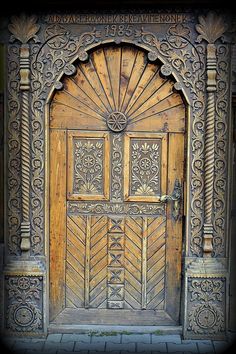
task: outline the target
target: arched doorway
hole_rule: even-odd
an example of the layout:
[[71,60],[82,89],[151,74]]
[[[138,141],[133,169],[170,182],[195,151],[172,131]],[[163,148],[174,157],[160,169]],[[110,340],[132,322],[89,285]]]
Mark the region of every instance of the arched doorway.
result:
[[181,278],[182,222],[183,206],[182,189],[184,173],[184,139],[186,110],[182,97],[174,88],[174,81],[161,75],[161,63],[150,63],[144,51],[127,45],[118,46],[110,45],[92,51],[86,63],[78,63],[75,76],[63,78],[63,89],[54,94],[50,108],[50,320],[62,324],[75,323],[102,324],[140,324],[144,325],[177,324],[179,319]]

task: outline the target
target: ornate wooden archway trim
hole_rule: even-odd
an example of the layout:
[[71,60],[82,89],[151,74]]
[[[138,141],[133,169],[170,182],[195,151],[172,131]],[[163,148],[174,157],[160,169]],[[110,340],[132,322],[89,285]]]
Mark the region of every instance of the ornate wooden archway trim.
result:
[[[8,103],[9,112],[8,135],[9,154],[8,171],[9,190],[8,207],[9,224],[8,257],[21,257],[21,252],[27,255],[29,263],[32,255],[40,265],[45,262],[45,154],[45,112],[53,90],[61,88],[60,78],[63,74],[68,75],[72,74],[74,69],[73,64],[74,60],[86,60],[89,50],[99,45],[111,42],[120,43],[131,43],[146,49],[150,60],[161,60],[164,64],[162,71],[165,75],[173,75],[177,81],[176,88],[182,89],[189,104],[188,162],[189,166],[187,183],[189,184],[187,225],[186,234],[186,260],[185,323],[188,319],[189,293],[188,279],[199,276],[194,265],[195,257],[200,259],[204,255],[211,255],[212,263],[202,262],[206,274],[225,278],[225,268],[217,273],[220,264],[216,262],[216,257],[224,260],[226,250],[224,224],[226,217],[226,189],[227,185],[226,166],[227,151],[226,147],[227,135],[228,89],[227,80],[229,45],[220,43],[219,39],[226,29],[222,24],[221,17],[211,14],[205,17],[200,17],[196,30],[191,22],[172,24],[165,29],[165,34],[150,32],[142,25],[112,28],[106,25],[99,25],[90,31],[78,33],[66,25],[41,23],[36,25],[36,17],[23,20],[28,26],[8,27],[20,43],[10,44],[8,52],[9,60],[8,64],[9,70]],[[203,336],[210,332],[217,336],[222,334],[222,327],[212,326],[203,330],[200,325],[196,328],[186,325],[186,333],[190,335]],[[216,33],[211,37],[213,22],[218,24]],[[36,33],[40,42],[32,43]],[[224,298],[226,288],[222,286],[221,293]],[[11,300],[7,302],[7,308],[12,307]],[[213,304],[207,304],[209,312]],[[13,325],[9,321],[8,326],[13,329]],[[45,312],[46,308],[41,307],[41,312]],[[16,331],[22,332],[20,325]],[[21,204],[21,185],[23,190]],[[13,276],[9,269],[8,276]],[[204,79],[207,74],[208,82]],[[225,307],[223,301],[220,306]],[[22,160],[22,169],[19,167]],[[199,32],[203,37],[198,37]]]

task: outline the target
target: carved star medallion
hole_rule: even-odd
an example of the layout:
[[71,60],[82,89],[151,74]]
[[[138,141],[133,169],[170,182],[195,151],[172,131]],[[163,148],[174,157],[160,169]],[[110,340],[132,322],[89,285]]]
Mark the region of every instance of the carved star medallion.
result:
[[118,112],[113,112],[108,116],[107,120],[107,124],[108,128],[114,132],[120,132],[124,130],[126,128],[127,124],[127,119],[125,115],[121,112],[116,111]]

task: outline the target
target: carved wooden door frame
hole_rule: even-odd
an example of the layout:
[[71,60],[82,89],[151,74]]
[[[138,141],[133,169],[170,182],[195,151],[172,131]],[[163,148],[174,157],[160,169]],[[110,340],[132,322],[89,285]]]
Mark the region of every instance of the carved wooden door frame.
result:
[[[115,26],[100,24],[92,30],[86,25],[79,31],[66,24],[58,24],[49,16],[38,20],[35,16],[12,18],[9,27],[11,34],[8,55],[9,84],[8,89],[8,108],[9,112],[8,135],[8,186],[8,222],[9,236],[7,242],[7,261],[5,266],[6,312],[6,330],[18,333],[46,332],[48,324],[48,295],[47,290],[48,274],[46,270],[48,250],[48,134],[49,104],[54,90],[63,87],[59,79],[64,75],[72,75],[75,69],[73,62],[77,60],[85,61],[89,54],[89,50],[99,45],[109,43],[130,43],[146,50],[150,61],[160,60],[163,64],[161,71],[164,76],[172,75],[176,81],[175,89],[182,91],[188,106],[187,178],[186,225],[184,251],[185,257],[183,303],[183,330],[186,338],[220,338],[225,335],[227,327],[226,305],[227,261],[228,252],[226,247],[225,234],[227,195],[227,149],[226,144],[228,140],[227,115],[229,108],[228,71],[229,45],[220,43],[221,38],[226,31],[225,18],[209,12],[205,17],[200,13],[193,18],[189,14],[183,15],[177,23],[163,23],[163,33],[155,31],[155,26],[142,24]],[[18,290],[21,294],[21,299],[13,301]],[[24,322],[21,315],[24,311],[27,315]],[[208,322],[203,318],[210,317]]]

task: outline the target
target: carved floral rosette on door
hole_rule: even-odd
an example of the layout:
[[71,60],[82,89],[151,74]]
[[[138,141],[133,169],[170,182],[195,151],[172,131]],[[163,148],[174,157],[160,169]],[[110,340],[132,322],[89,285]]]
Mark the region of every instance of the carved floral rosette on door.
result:
[[76,64],[76,74],[63,79],[63,89],[55,93],[50,108],[50,302],[51,320],[65,324],[68,318],[73,322],[87,323],[148,324],[173,324],[178,322],[179,315],[182,229],[182,204],[181,187],[183,179],[185,108],[181,95],[174,90],[174,81],[161,75],[161,63],[149,63],[146,52],[127,45],[96,48],[90,55],[87,62]]

